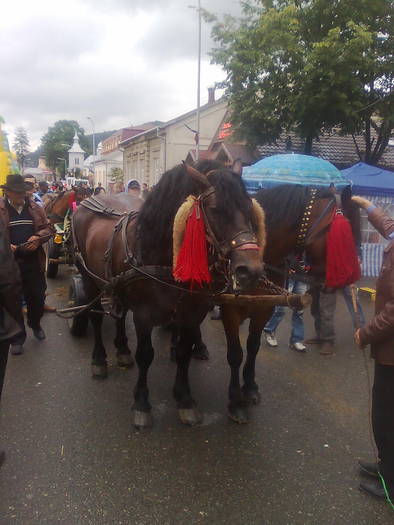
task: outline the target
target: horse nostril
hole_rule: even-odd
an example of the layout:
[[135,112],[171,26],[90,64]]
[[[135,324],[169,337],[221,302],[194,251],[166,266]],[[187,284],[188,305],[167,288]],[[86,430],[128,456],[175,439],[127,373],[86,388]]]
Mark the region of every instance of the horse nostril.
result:
[[248,267],[244,265],[240,265],[242,266],[237,266],[235,270],[235,274],[238,280],[246,280],[250,278],[250,273]]

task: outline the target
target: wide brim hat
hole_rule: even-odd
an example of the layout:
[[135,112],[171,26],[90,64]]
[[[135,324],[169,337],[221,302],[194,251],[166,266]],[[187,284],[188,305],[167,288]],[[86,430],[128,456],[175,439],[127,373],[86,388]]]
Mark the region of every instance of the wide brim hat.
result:
[[6,183],[0,186],[0,188],[18,193],[23,193],[31,189],[35,186],[29,182],[25,182],[22,176],[18,174],[12,174],[7,176]]

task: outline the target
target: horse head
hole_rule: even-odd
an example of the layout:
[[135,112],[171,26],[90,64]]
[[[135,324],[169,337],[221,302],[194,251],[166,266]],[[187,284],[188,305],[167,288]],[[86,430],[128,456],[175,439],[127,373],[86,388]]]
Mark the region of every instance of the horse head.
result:
[[265,242],[264,219],[264,213],[256,201],[252,201],[246,192],[239,174],[233,171],[211,163],[207,163],[200,169],[185,165],[186,172],[199,186],[200,192],[197,198],[199,202],[205,225],[206,236],[216,269],[226,267],[227,278],[231,281],[234,292],[244,291],[254,287],[263,273],[262,255]]

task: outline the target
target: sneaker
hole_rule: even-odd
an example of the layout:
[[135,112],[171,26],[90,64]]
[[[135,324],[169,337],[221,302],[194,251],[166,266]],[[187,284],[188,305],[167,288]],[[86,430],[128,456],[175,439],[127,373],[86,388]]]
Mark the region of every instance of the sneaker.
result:
[[273,347],[277,347],[278,345],[277,339],[276,338],[274,332],[265,332],[265,336],[268,346]]
[[10,351],[12,355],[19,355],[23,354],[24,350],[23,345],[19,344],[14,344],[10,346]]
[[291,343],[289,346],[289,348],[299,352],[306,352],[306,347],[303,343],[299,341],[300,342]]

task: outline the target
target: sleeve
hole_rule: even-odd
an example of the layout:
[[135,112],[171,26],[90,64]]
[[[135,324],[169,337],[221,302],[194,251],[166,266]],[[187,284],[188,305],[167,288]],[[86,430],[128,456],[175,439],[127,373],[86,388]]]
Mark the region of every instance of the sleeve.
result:
[[384,238],[388,239],[394,232],[394,220],[381,209],[379,208],[373,208],[368,214],[368,219],[375,228]]
[[384,306],[373,318],[368,324],[360,329],[360,339],[363,346],[370,344],[378,343],[394,337],[394,245],[392,245],[387,253],[388,259],[387,263],[383,264],[380,277],[384,281],[385,289],[385,294],[386,300]]

